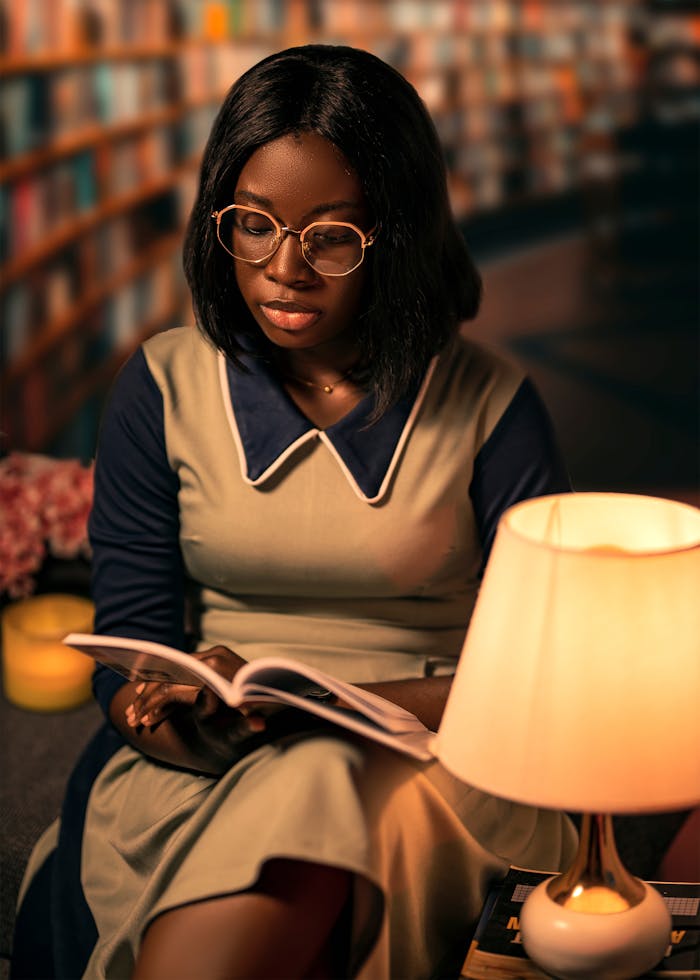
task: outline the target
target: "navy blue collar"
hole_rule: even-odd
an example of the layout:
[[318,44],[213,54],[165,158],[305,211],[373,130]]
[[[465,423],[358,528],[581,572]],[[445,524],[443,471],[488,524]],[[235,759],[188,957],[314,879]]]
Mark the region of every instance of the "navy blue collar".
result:
[[247,372],[235,367],[219,352],[220,382],[232,432],[238,451],[243,479],[252,486],[260,486],[310,439],[320,439],[334,456],[356,494],[367,503],[377,503],[385,494],[421,404],[434,366],[433,361],[420,388],[401,399],[373,425],[366,427],[374,404],[374,395],[368,395],[338,422],[324,430],[319,429],[301,412],[275,377],[265,360],[251,351],[246,351],[239,357]]

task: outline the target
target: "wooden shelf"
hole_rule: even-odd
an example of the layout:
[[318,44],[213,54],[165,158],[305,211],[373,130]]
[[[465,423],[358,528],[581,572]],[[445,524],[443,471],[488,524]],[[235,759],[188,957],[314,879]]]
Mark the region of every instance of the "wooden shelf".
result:
[[118,371],[131,354],[147,339],[176,317],[181,309],[181,304],[175,301],[164,311],[147,321],[132,342],[116,351],[96,369],[84,375],[78,383],[73,386],[69,395],[52,412],[35,442],[27,447],[31,451],[39,450],[59,434],[89,398],[101,391],[106,391]]
[[80,48],[56,52],[45,52],[21,56],[0,56],[0,75],[7,76],[21,74],[44,73],[103,62],[144,61],[180,57],[184,52],[193,48],[216,48],[234,43],[243,45],[260,43],[275,46],[274,35],[252,31],[225,37],[190,36],[186,38],[150,44],[126,44],[115,46]]
[[127,193],[112,198],[83,214],[78,215],[70,222],[47,237],[41,245],[9,262],[1,270],[0,292],[4,290],[38,266],[101,223],[133,208],[140,203],[171,189],[179,183],[183,176],[195,169],[199,161],[199,154],[160,179],[150,181]]
[[81,48],[54,53],[45,53],[23,56],[12,56],[0,58],[0,73],[5,75],[47,72],[105,61],[146,60],[178,56],[183,48],[183,42],[174,41],[158,44],[143,44],[104,48]]
[[85,292],[81,300],[59,317],[47,324],[24,352],[4,370],[0,377],[3,385],[15,382],[30,371],[44,356],[77,326],[98,306],[123,286],[132,281],[176,251],[182,244],[184,228],[159,240],[139,254],[118,273],[98,285],[94,285]]
[[243,36],[232,39],[189,38],[185,40],[176,40],[153,44],[127,44],[116,46],[88,48],[81,48],[69,51],[39,53],[35,55],[0,57],[0,74],[7,75],[47,72],[93,64],[100,62],[145,61],[179,57],[187,50],[193,47],[213,47],[228,43],[234,40],[247,44],[257,39],[253,36]]
[[42,148],[0,163],[0,183],[8,183],[41,170],[56,162],[88,149],[140,133],[159,126],[164,126],[179,121],[189,113],[208,106],[220,103],[225,93],[218,92],[201,98],[150,111],[131,119],[111,124],[94,123],[66,136],[61,137]]

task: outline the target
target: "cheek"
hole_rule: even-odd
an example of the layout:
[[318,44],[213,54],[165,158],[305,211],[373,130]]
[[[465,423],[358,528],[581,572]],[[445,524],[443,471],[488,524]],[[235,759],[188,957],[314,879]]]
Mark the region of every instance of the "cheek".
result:
[[332,308],[338,313],[346,312],[348,315],[355,312],[359,308],[362,296],[362,290],[360,285],[342,283],[342,286],[336,284],[335,288],[331,287],[332,291],[327,305]]
[[255,270],[251,267],[235,262],[234,263],[234,270],[235,280],[242,295],[247,303],[249,298],[254,278],[254,274]]
[[336,288],[332,304],[339,313],[345,311],[348,315],[356,315],[366,307],[369,292],[368,283],[368,278],[362,269],[342,280],[335,280]]

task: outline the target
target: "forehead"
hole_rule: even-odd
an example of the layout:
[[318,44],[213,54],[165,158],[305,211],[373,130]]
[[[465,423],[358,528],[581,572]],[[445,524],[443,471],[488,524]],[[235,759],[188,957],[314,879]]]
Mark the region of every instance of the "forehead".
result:
[[366,203],[360,180],[340,150],[333,144],[316,133],[288,134],[261,147],[253,153],[241,171],[236,187],[236,200],[246,204],[241,192],[253,195],[266,201],[287,220],[291,220],[290,210],[295,214],[306,214],[323,204],[343,202],[361,209]]

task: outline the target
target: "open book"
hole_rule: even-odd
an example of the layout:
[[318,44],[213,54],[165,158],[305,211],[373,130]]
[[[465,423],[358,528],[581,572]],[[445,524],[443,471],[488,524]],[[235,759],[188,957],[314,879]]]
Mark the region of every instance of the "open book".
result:
[[[188,654],[155,642],[106,635],[71,633],[63,639],[64,643],[86,654],[132,680],[160,681],[195,686],[207,685],[228,705],[235,708],[246,701],[280,703],[306,711],[420,760],[430,760],[434,755],[431,746],[434,735],[413,714],[383,698],[297,661],[272,657],[251,661],[239,670],[232,681],[228,681],[209,666]],[[346,706],[336,706],[323,700],[328,691],[336,695]]]

